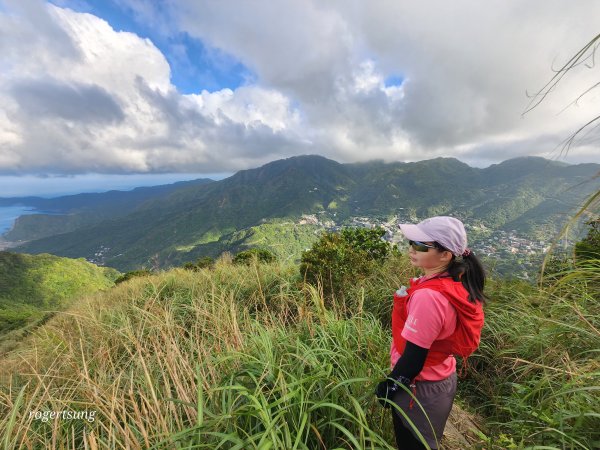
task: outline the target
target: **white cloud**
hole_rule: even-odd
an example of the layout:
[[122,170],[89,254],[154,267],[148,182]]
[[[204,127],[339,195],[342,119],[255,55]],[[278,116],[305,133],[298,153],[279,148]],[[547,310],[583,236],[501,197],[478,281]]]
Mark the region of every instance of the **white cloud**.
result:
[[[577,77],[568,77],[553,96],[530,114],[520,117],[528,102],[525,92],[539,89],[552,75],[551,67],[565,61],[599,31],[594,19],[600,12],[600,3],[589,1],[574,3],[562,0],[522,2],[499,0],[481,2],[473,0],[416,2],[380,1],[287,1],[276,5],[266,0],[237,3],[232,14],[232,2],[212,2],[202,5],[184,0],[175,0],[180,25],[186,31],[236,56],[255,71],[261,81],[298,101],[313,132],[337,146],[327,150],[347,160],[355,160],[369,154],[374,157],[419,159],[440,154],[459,156],[461,147],[471,147],[471,157],[476,159],[478,151],[485,152],[488,142],[529,140],[550,133],[562,136],[595,113],[594,103],[587,102],[559,117],[556,113],[598,77],[595,70],[581,70]],[[401,95],[401,105],[395,105],[376,80],[394,74],[402,74],[405,79]],[[522,148],[521,153],[550,152],[558,141],[544,148]],[[352,76],[370,65],[370,78]]]
[[[1,16],[4,30],[19,30],[18,36],[11,34],[10,70],[0,73],[0,98],[4,106],[0,119],[0,171],[8,173],[156,172],[179,171],[209,172],[250,165],[297,151],[301,146],[289,144],[298,140],[299,117],[287,98],[276,90],[253,86],[196,95],[180,95],[170,81],[170,69],[164,57],[152,43],[131,33],[114,31],[105,21],[94,16],[32,1]],[[56,35],[62,36],[61,46],[36,45],[30,50],[27,45]],[[44,27],[36,26],[39,16],[48,24]]]
[[[236,2],[199,2],[172,0],[159,8],[148,0],[118,0],[143,20],[167,34],[185,32],[200,39],[218,63],[237,59],[257,75],[238,89],[182,95],[171,82],[171,70],[164,55],[148,40],[127,32],[118,32],[100,18],[34,0],[10,1],[0,12],[0,51],[3,56],[0,80],[0,173],[49,173],[206,172],[239,170],[298,153],[319,153],[344,162],[372,159],[412,160],[451,155],[473,164],[482,165],[525,154],[550,155],[568,134],[597,113],[595,94],[560,114],[560,110],[597,79],[597,70],[582,66],[537,108],[522,118],[527,103],[526,90],[536,91],[552,76],[551,67],[559,65],[598,32],[594,18],[600,14],[600,3],[588,0],[575,3],[558,0],[524,2],[493,0],[486,2],[471,0],[417,2],[338,0],[303,0]],[[593,141],[570,151],[574,160],[598,159]],[[400,75],[404,81],[400,86],[385,86],[386,78]]]

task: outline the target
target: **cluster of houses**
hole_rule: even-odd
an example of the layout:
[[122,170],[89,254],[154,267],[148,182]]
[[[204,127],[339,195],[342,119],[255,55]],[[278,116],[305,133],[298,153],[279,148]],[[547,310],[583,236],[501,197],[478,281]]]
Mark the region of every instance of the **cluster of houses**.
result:
[[[512,275],[524,279],[530,279],[530,273],[534,273],[538,270],[541,260],[549,249],[551,242],[547,240],[536,240],[521,235],[515,230],[506,231],[490,229],[481,224],[473,225],[466,223],[465,227],[469,235],[474,237],[470,243],[470,247],[481,257],[500,261],[510,267]],[[402,213],[398,216],[386,220],[377,218],[356,216],[345,221],[344,225],[336,224],[331,216],[323,214],[307,214],[302,216],[297,224],[311,224],[330,231],[337,231],[344,226],[369,228],[380,227],[386,231],[383,239],[391,243],[403,245],[404,239],[398,228],[399,223],[413,223],[419,220],[413,217],[403,217]]]
[[91,258],[86,258],[88,262],[101,266],[104,265],[107,252],[111,249],[110,248],[103,245],[101,245]]
[[516,230],[507,231],[499,230],[495,230],[487,237],[478,240],[474,246],[481,253],[487,256],[492,256],[497,255],[501,256],[510,254],[517,255],[535,255],[544,254],[549,250],[550,244],[544,240],[533,240],[523,236],[519,236]]

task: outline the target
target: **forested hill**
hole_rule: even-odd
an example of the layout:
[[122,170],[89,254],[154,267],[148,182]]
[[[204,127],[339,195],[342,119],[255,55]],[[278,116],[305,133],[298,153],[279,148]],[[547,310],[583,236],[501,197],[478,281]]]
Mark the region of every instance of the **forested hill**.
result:
[[59,257],[47,254],[36,255],[18,254],[7,252],[0,252],[0,354],[5,346],[6,335],[13,330],[21,329],[43,319],[47,315],[67,307],[76,297],[114,286],[114,281],[119,273],[113,269],[96,266],[82,259],[77,260]]
[[214,181],[210,179],[197,179],[199,180],[186,181],[165,185],[146,187],[140,187],[127,191],[114,190],[101,193],[86,193],[50,198],[32,197],[0,198],[0,206],[25,205],[46,213],[33,216],[21,216],[12,230],[6,234],[6,238],[13,241],[37,239],[70,231],[106,220],[124,216],[130,213],[149,199],[161,198],[177,190],[192,186],[198,187]]
[[[241,171],[226,179],[198,186],[188,185],[163,196],[148,199],[129,214],[85,224],[69,232],[31,241],[17,250],[31,253],[48,252],[65,256],[93,258],[101,254],[102,263],[124,270],[147,264],[152,259],[166,265],[179,263],[206,254],[213,256],[235,242],[233,235],[279,220],[286,220],[295,225],[293,232],[301,233],[296,225],[301,214],[317,214],[321,220],[343,225],[356,216],[393,218],[398,215],[404,220],[415,220],[431,215],[450,214],[492,229],[515,229],[524,233],[552,232],[590,193],[600,189],[600,179],[594,177],[600,170],[599,164],[570,165],[534,157],[518,158],[482,169],[471,167],[453,158],[441,158],[411,163],[384,163],[379,161],[356,164],[342,164],[320,156],[310,155],[275,161],[255,169]],[[14,233],[23,233],[20,238],[28,239],[27,230],[18,225]],[[30,216],[26,219],[33,224],[38,216]]]

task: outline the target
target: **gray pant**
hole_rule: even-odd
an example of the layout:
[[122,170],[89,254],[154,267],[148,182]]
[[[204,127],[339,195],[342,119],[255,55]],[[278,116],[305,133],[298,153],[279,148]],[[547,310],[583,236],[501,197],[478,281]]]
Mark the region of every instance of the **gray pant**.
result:
[[[404,413],[393,411],[400,416],[405,426],[417,437],[414,427],[418,429],[432,449],[437,449],[441,442],[445,425],[451,411],[457,385],[457,375],[454,373],[442,381],[416,381],[416,399],[410,407],[412,397],[408,392],[401,390],[395,393],[392,399],[401,409]],[[414,426],[409,423],[404,414],[410,419]]]

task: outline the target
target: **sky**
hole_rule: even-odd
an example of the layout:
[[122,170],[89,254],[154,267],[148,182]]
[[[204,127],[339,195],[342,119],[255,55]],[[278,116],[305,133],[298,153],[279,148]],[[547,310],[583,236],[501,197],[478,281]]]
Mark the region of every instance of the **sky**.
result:
[[527,113],[533,94],[540,91],[560,67],[599,32],[600,2],[559,0],[437,0],[418,2],[391,0],[196,0],[0,0],[0,197],[103,190],[202,177],[219,178],[278,159],[304,154],[319,154],[343,163],[380,159],[387,161],[411,161],[450,156],[482,168],[514,157],[533,155],[574,163],[600,161],[595,130],[575,142],[566,155],[560,143],[598,114],[599,89],[578,97],[600,79],[593,57],[571,70],[542,102]]

